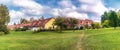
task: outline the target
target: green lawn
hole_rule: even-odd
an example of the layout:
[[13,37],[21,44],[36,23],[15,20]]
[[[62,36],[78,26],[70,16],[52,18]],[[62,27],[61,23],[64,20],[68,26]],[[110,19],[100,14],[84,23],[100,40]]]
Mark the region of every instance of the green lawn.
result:
[[[0,50],[77,50],[83,48],[81,49],[84,50],[120,50],[120,29],[115,30],[110,28],[109,29],[105,29],[91,30],[76,30],[75,32],[68,30],[70,31],[63,31],[63,33],[53,32],[47,31],[49,32],[42,32],[34,34],[33,35],[32,31],[20,32],[11,31],[11,33],[7,35],[0,36]],[[83,35],[82,37],[80,36]],[[81,41],[79,40],[82,39]],[[80,46],[81,48],[79,48]]]
[[115,30],[113,29],[101,29],[99,30],[85,30],[84,33],[85,34],[84,38],[82,42],[84,42],[82,44],[83,50],[120,50],[120,29]]
[[79,39],[79,36],[80,32],[78,31],[77,30],[74,34],[73,31],[64,31],[63,33],[53,32],[42,32],[34,34],[33,35],[31,31],[23,32],[16,32],[12,31],[10,34],[6,35],[0,36],[0,50],[77,50],[76,47],[76,45]]

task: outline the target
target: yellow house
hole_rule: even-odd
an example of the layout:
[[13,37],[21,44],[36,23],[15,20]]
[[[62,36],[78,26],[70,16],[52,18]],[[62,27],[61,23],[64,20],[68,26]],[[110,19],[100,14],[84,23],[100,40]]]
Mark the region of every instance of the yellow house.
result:
[[51,18],[45,23],[44,28],[47,29],[53,29],[54,28],[54,24],[53,26],[55,19],[56,18]]
[[55,25],[53,25],[55,20],[55,18],[46,18],[48,19],[40,20],[42,19],[31,21],[30,23],[24,24],[19,24],[13,25],[14,27],[9,26],[12,28],[18,28],[26,26],[30,27],[31,31],[32,30],[45,29],[52,29],[57,28],[53,26]]

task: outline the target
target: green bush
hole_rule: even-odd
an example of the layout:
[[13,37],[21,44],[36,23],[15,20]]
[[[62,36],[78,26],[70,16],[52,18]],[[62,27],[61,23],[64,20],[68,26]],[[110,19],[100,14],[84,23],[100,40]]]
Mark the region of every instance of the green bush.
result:
[[5,34],[9,34],[10,33],[10,29],[6,29],[4,32]]
[[92,25],[93,30],[94,29],[98,29],[101,28],[101,24],[98,22],[94,22]]
[[23,30],[27,31],[25,30],[29,30],[29,27],[28,26],[24,26],[23,29]]
[[25,31],[30,29],[28,28],[30,27],[26,26],[22,28],[15,28],[15,31]]
[[84,27],[82,26],[78,29],[83,30],[84,30]]
[[34,30],[33,33],[35,33],[47,31],[56,31],[56,29],[37,29],[39,30]]
[[0,36],[4,35],[4,32],[0,32]]
[[15,28],[15,31],[20,31],[22,29],[20,28]]
[[105,20],[103,24],[103,27],[107,27],[106,28],[110,27],[109,22],[109,20]]
[[1,25],[0,28],[0,32],[4,32],[4,34],[9,34],[10,30],[8,29],[6,25]]
[[37,33],[39,31],[35,30],[34,29],[33,33]]

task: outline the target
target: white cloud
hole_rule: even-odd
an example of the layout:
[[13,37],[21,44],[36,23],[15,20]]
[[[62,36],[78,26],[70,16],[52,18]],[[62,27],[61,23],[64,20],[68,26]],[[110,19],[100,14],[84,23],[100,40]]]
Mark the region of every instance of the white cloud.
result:
[[17,0],[13,1],[13,3],[16,7],[17,6],[25,8],[38,8],[36,9],[42,8],[42,6],[34,1],[32,0]]
[[13,5],[16,6],[21,7],[23,12],[27,14],[38,15],[42,14],[43,13],[44,13],[43,9],[44,10],[42,5],[39,4],[32,0],[15,0],[14,2],[13,0]]
[[87,14],[85,13],[80,13],[76,11],[70,11],[68,12],[61,9],[53,9],[52,14],[54,16],[59,16],[70,17],[80,19],[84,19],[82,20],[87,19],[89,18]]
[[10,17],[13,18],[23,17],[24,15],[25,14],[19,11],[11,10],[10,11]]
[[59,5],[63,7],[64,8],[69,8],[76,9],[76,7],[72,4],[71,0],[63,0],[59,2]]
[[11,5],[12,1],[11,3],[11,0],[0,0],[0,4]]
[[71,0],[63,0],[59,2],[59,5],[63,7],[61,8],[54,8],[51,12],[52,15],[57,16],[61,16],[59,15],[67,17],[71,17],[79,19],[88,19],[89,18],[87,14],[85,13],[80,13],[77,11],[77,7],[76,6],[72,4]]
[[89,19],[91,19],[95,22],[101,22],[101,17],[99,16],[100,17],[93,16]]
[[60,16],[60,12],[63,10],[56,8],[54,9],[52,9],[50,14],[52,14],[54,16]]
[[10,24],[14,22],[16,22],[17,23],[20,18],[24,18],[29,19],[31,17],[38,18],[38,16],[39,16],[44,13],[45,13],[46,8],[45,7],[47,6],[42,6],[42,5],[38,3],[33,0],[1,0],[0,3],[3,4],[7,5],[8,7],[8,5],[11,6],[21,8],[18,10],[10,10],[11,21]]
[[24,17],[26,15],[20,11],[10,10],[10,14],[9,14],[11,18],[9,25],[10,23],[10,25],[15,23],[19,23],[20,19]]
[[82,2],[80,9],[77,9],[84,12],[88,12],[93,13],[99,15],[103,14],[105,10],[106,12],[108,10],[104,5],[102,1],[103,0],[79,0],[80,2],[81,4]]
[[82,20],[87,19],[88,19],[88,15],[84,13],[72,12],[69,13],[65,15],[68,17],[73,17],[79,19],[84,19]]
[[11,5],[13,7],[18,7],[24,9],[32,9],[30,10],[37,9],[38,11],[38,8],[41,12],[43,9],[42,5],[41,5],[33,0],[0,0],[0,4],[4,4],[8,6],[9,5]]
[[24,18],[28,20],[32,17],[34,17],[34,19],[38,19],[38,16],[31,16],[27,15],[21,11],[10,10],[10,14],[9,14],[11,18],[9,25],[16,23],[18,23],[16,24],[20,23],[20,19],[23,18]]
[[87,4],[92,5],[96,4],[102,0],[78,0],[83,4]]
[[[100,21],[100,16],[104,11],[108,10],[104,5],[102,0],[79,0],[80,6],[81,7],[76,7],[72,2],[71,0],[60,0],[62,1],[58,2],[59,6],[56,8],[52,8],[49,6],[44,6],[39,3],[38,3],[33,0],[0,0],[0,3],[2,3],[6,5],[10,5],[14,7],[18,7],[21,9],[17,10],[10,10],[11,22],[12,23],[17,21],[17,23],[20,18],[23,18],[30,19],[28,18],[33,17],[37,19],[40,17],[37,17],[43,14],[49,14],[55,16],[60,16],[73,17],[79,19],[87,19],[89,18],[96,21]],[[95,14],[91,17],[87,16],[90,14],[88,13]]]
[[99,21],[100,22],[101,17],[100,16],[105,12],[103,11],[108,11],[108,10],[107,6],[106,8],[103,2],[103,0],[79,0],[79,1],[81,4],[80,8],[77,9],[79,10],[77,11],[82,12],[88,13],[95,14],[91,16],[91,18],[93,21],[97,21],[98,22]]

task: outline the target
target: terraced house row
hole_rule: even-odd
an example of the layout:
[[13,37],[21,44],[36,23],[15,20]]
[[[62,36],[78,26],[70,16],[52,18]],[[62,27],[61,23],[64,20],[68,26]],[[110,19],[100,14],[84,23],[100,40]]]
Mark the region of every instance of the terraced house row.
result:
[[[42,19],[34,20],[30,19],[30,22],[28,23],[24,23],[13,25],[7,26],[12,30],[14,30],[16,28],[22,28],[26,26],[30,28],[29,29],[33,30],[42,29],[53,29],[58,27],[55,25],[54,24],[55,18],[47,18],[43,20]],[[81,20],[78,19],[78,25],[77,23],[76,27],[80,27],[78,28],[83,27],[86,25],[91,26],[93,22],[93,21],[89,19]],[[65,23],[68,25],[67,28],[71,28],[71,24],[70,26],[69,22]],[[70,20],[70,18],[66,18],[66,20]]]

